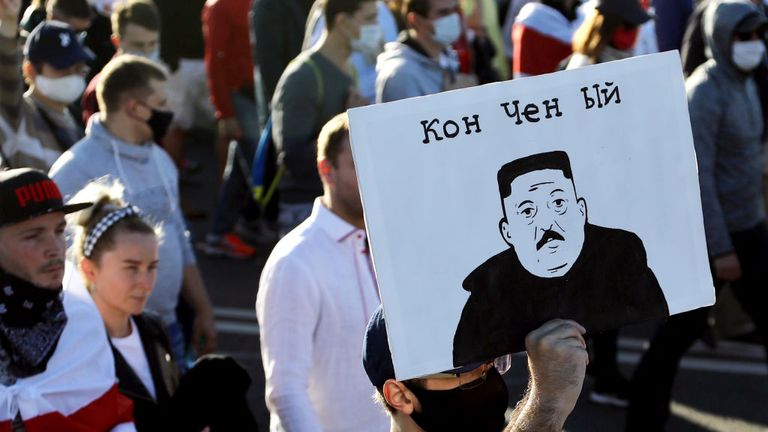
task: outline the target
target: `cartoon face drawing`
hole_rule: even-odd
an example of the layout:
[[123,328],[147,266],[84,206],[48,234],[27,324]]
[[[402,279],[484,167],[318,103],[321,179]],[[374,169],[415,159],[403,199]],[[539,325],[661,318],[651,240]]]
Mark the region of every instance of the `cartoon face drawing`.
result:
[[584,227],[587,220],[586,200],[577,197],[573,181],[567,177],[564,170],[548,168],[518,174],[510,183],[510,194],[502,199],[505,217],[499,222],[499,228],[504,241],[514,248],[520,262],[527,271],[536,276],[547,278],[563,276],[568,272],[579,256],[584,242]]

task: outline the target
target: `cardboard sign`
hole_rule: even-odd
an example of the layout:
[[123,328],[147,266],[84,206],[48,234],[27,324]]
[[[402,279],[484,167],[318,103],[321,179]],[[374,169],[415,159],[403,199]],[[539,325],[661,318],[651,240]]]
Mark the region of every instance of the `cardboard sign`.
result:
[[714,291],[707,258],[696,163],[679,57],[674,51],[545,75],[350,110],[351,140],[377,278],[387,320],[391,351],[398,380],[413,378],[523,350],[526,334],[552,318],[575,319],[592,333],[713,304]]

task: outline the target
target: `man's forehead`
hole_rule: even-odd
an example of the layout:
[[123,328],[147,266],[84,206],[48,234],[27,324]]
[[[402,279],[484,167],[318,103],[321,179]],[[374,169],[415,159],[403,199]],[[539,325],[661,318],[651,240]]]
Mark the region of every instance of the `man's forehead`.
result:
[[535,192],[546,189],[550,190],[554,187],[560,188],[571,183],[570,179],[566,178],[562,170],[553,169],[535,170],[516,177],[511,183],[511,191],[512,195],[519,193]]
[[65,216],[63,212],[54,212],[35,217],[0,228],[0,232],[20,232],[38,229],[44,229],[58,226],[65,223]]

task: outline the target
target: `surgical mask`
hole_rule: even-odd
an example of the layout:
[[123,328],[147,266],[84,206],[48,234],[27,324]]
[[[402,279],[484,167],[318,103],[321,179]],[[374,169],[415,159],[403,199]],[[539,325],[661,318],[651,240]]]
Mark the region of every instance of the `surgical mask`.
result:
[[737,41],[732,44],[732,59],[734,64],[741,70],[745,72],[751,72],[759,65],[764,58],[766,48],[764,42],[760,40],[752,40],[748,41]]
[[373,54],[377,54],[381,51],[382,33],[381,27],[377,24],[371,24],[367,25],[360,26],[360,36],[352,41],[352,50],[368,55]]
[[38,74],[35,78],[35,86],[39,92],[46,97],[59,103],[68,104],[75,102],[82,94],[86,87],[86,83],[84,77],[78,74],[74,74],[59,78],[51,78]]
[[435,32],[433,37],[435,41],[445,46],[448,46],[452,44],[460,37],[462,29],[461,23],[461,19],[458,13],[452,13],[452,14],[438,19],[434,21]]
[[505,423],[505,414],[508,404],[508,393],[506,385],[496,368],[490,368],[486,374],[485,378],[481,378],[482,382],[470,388],[457,388],[450,390],[427,390],[411,384],[406,384],[409,389],[417,398],[421,407],[420,411],[411,413],[411,417],[425,432],[439,432],[451,430],[481,432],[498,432],[504,429]]

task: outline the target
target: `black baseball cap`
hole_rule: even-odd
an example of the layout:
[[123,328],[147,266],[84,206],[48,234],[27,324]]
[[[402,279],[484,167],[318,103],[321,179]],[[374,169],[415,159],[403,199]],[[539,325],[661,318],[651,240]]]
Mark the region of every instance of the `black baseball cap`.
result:
[[[384,313],[382,306],[379,306],[370,319],[366,331],[364,338],[362,355],[364,368],[372,384],[378,388],[382,387],[388,379],[395,379],[395,373],[388,341],[388,337]],[[455,368],[441,373],[458,374],[472,371],[484,364],[480,362]]]
[[92,52],[82,45],[77,33],[67,24],[59,21],[43,21],[28,36],[24,49],[24,57],[31,62],[45,62],[57,69],[65,69],[75,64],[87,62],[95,57]]
[[29,168],[0,171],[0,227],[24,221],[39,216],[55,212],[71,213],[90,207],[93,203],[81,203],[64,205],[61,193],[58,187],[46,174],[41,171]]
[[638,26],[650,20],[652,17],[642,6],[638,0],[599,0],[596,9],[602,13],[617,16],[627,23]]

